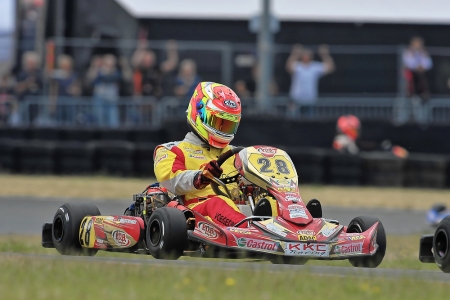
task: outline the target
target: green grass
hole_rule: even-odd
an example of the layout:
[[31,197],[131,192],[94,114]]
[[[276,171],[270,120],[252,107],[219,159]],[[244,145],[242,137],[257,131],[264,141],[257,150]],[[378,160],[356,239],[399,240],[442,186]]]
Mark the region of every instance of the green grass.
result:
[[[42,197],[106,199],[132,199],[133,194],[141,192],[148,184],[153,183],[156,179],[148,178],[125,178],[98,176],[40,176],[0,174],[0,196],[27,196]],[[428,208],[435,203],[443,203],[450,207],[450,190],[399,188],[353,187],[310,185],[300,185],[300,192],[304,200],[315,198],[319,199],[324,206],[328,205],[348,207],[379,207],[423,210]]]
[[352,277],[322,276],[309,274],[307,270],[270,273],[264,269],[256,271],[246,270],[197,269],[178,267],[167,267],[136,265],[128,265],[117,263],[87,263],[58,260],[39,260],[5,257],[0,257],[0,287],[1,299],[150,299],[299,299],[366,299],[447,299],[450,287],[449,283],[425,282],[403,278],[393,279],[362,277]]
[[[388,268],[426,270],[439,270],[435,264],[423,264],[418,259],[419,241],[420,235],[411,235],[409,236],[388,236],[388,246],[386,255],[382,263],[378,268]],[[0,252],[32,253],[43,254],[57,254],[56,249],[45,249],[40,244],[40,237],[36,236],[4,235],[0,237]],[[318,261],[312,260],[307,263],[308,266],[351,266],[348,261]],[[116,257],[131,257],[135,258],[137,254],[113,253],[100,251],[95,255],[99,256]],[[179,259],[196,260],[206,259],[204,258],[198,258],[182,257]],[[249,261],[249,259],[241,259],[241,261]],[[218,258],[212,260],[221,261]],[[260,262],[264,264],[269,262]],[[152,259],[149,255],[148,259]]]

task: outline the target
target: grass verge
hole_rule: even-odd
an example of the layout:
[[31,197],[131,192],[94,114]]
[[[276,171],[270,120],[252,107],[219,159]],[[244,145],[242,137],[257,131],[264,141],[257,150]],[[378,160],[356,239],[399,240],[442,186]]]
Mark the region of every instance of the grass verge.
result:
[[361,277],[357,278],[312,275],[305,271],[289,271],[271,274],[263,269],[258,271],[244,270],[200,269],[196,270],[175,266],[164,267],[91,262],[90,264],[58,260],[34,260],[23,258],[0,257],[0,288],[3,299],[164,299],[285,299],[289,298],[330,299],[338,300],[361,299],[369,300],[374,299],[445,299],[448,295],[450,283],[424,282],[403,278],[394,279]]
[[[435,264],[423,264],[418,259],[419,243],[420,235],[411,235],[409,236],[388,236],[388,246],[386,255],[382,263],[378,268],[396,268],[422,270],[439,270]],[[57,254],[56,249],[45,249],[40,244],[40,236],[0,235],[0,252],[32,253],[43,254]],[[312,260],[307,263],[308,266],[351,266],[348,261],[316,261]],[[136,254],[112,253],[100,251],[95,255],[101,256],[118,257],[136,257]],[[197,258],[183,257],[179,259],[197,260],[205,258]],[[152,259],[149,255],[148,259]]]
[[[61,197],[103,199],[131,199],[132,195],[140,192],[149,184],[155,181],[154,179],[123,178],[98,176],[83,177],[79,176],[37,176],[0,174],[0,196],[25,196],[30,195],[40,197]],[[433,203],[443,203],[450,207],[450,190],[417,189],[409,188],[386,188],[364,187],[320,186],[300,185],[300,192],[304,200],[308,200],[312,198],[317,198],[325,205],[352,207],[379,207],[420,210],[429,209]]]

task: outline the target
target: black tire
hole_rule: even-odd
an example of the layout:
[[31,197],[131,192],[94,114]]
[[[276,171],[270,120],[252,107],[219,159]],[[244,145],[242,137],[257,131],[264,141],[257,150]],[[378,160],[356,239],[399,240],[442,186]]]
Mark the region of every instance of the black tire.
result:
[[182,255],[187,246],[187,229],[186,218],[182,211],[175,208],[168,207],[164,207],[155,210],[151,216],[146,231],[146,241],[149,251],[154,258],[159,259],[167,259],[176,260]]
[[81,247],[79,240],[79,230],[81,222],[85,216],[93,216],[100,215],[100,211],[95,205],[82,203],[67,203],[59,207],[54,217],[52,227],[52,239],[55,247],[60,254],[65,255],[71,255],[92,256],[97,253],[97,249],[90,249]]
[[433,253],[435,261],[441,270],[445,273],[450,273],[450,215],[441,221],[438,225],[435,233],[433,239]]
[[358,233],[363,232],[367,230],[376,223],[379,222],[379,223],[376,241],[379,247],[374,255],[365,257],[359,257],[349,258],[349,262],[355,267],[375,268],[380,265],[384,257],[386,252],[386,248],[387,244],[385,231],[383,226],[381,222],[378,218],[366,216],[361,216],[353,219],[350,223],[347,230],[348,233]]

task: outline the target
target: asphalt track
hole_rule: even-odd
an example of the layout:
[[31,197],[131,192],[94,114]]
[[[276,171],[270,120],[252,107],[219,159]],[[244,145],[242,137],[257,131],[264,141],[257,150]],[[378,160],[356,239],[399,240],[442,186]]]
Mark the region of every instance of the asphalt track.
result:
[[[43,223],[52,221],[54,215],[59,206],[68,202],[91,202],[98,206],[102,215],[118,214],[120,215],[131,202],[130,200],[108,200],[68,199],[27,197],[0,197],[0,234],[9,234],[40,235]],[[424,233],[432,233],[433,229],[428,226],[425,222],[425,212],[420,211],[395,210],[376,208],[355,208],[323,207],[323,217],[337,220],[342,224],[346,225],[356,216],[366,215],[378,217],[384,225],[387,234],[392,235],[402,235]]]
[[166,260],[158,260],[147,257],[126,258],[114,257],[89,257],[71,256],[32,254],[6,253],[0,253],[0,257],[21,259],[25,258],[32,259],[60,261],[70,261],[86,263],[105,263],[135,265],[146,265],[156,267],[164,267],[173,266],[179,268],[191,268],[196,270],[201,269],[219,268],[223,270],[242,270],[263,271],[273,273],[277,273],[287,271],[307,272],[314,275],[325,276],[352,277],[380,277],[388,279],[403,278],[434,282],[450,282],[450,275],[439,271],[434,271],[391,269],[384,269],[382,268],[374,269],[347,267],[311,266],[280,265],[266,264],[255,262],[228,262],[208,261],[205,259],[181,260],[174,261]]

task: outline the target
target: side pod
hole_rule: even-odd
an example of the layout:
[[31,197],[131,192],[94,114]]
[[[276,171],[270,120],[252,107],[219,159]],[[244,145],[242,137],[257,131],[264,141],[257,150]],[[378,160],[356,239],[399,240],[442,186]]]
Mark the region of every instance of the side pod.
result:
[[435,263],[435,261],[432,250],[433,244],[433,234],[428,234],[430,235],[422,235],[420,241],[419,256],[419,260],[423,263]]
[[43,227],[42,228],[42,241],[41,243],[44,248],[55,248],[52,238],[52,223],[44,223]]

